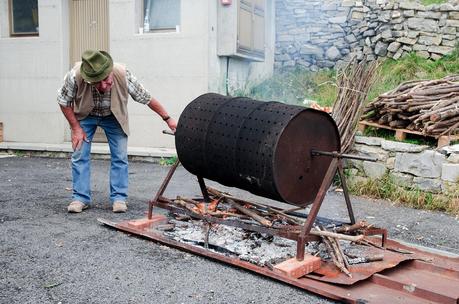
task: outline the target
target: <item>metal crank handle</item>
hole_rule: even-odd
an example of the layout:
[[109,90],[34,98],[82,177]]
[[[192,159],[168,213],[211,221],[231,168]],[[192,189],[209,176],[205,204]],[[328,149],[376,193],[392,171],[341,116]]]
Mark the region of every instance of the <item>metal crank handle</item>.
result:
[[347,154],[344,154],[336,152],[330,152],[324,151],[312,150],[311,153],[312,156],[327,156],[337,158],[345,158],[350,159],[363,160],[375,162],[378,160],[376,157],[370,157]]
[[175,133],[173,131],[169,130],[163,130],[162,133],[165,134],[175,136]]

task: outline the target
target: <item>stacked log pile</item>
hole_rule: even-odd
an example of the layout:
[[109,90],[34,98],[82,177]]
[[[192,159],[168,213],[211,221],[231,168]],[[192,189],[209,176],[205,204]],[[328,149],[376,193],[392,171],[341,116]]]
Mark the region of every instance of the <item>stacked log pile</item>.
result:
[[454,134],[459,128],[459,75],[453,75],[441,79],[431,80],[420,80],[404,82],[395,89],[381,95],[367,106],[364,111],[363,118],[376,122],[379,124],[389,126],[395,129],[406,129],[421,132],[426,135],[437,137],[441,136]]

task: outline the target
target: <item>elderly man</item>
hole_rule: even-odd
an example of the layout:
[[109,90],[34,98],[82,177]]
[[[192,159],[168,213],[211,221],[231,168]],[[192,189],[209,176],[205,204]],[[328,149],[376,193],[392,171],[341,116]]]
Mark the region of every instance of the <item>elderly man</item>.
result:
[[82,55],[82,62],[77,64],[65,76],[64,83],[58,92],[58,102],[64,115],[70,124],[73,153],[71,160],[72,166],[73,188],[72,201],[68,207],[68,212],[79,213],[90,206],[91,202],[90,183],[90,157],[91,141],[98,125],[103,129],[107,137],[111,156],[110,181],[110,201],[112,205],[113,212],[127,212],[128,180],[128,167],[127,142],[129,131],[127,105],[129,95],[137,102],[145,104],[162,118],[171,130],[175,131],[177,125],[175,120],[169,116],[164,107],[150,95],[125,66],[114,62],[108,52],[93,50],[87,50]]

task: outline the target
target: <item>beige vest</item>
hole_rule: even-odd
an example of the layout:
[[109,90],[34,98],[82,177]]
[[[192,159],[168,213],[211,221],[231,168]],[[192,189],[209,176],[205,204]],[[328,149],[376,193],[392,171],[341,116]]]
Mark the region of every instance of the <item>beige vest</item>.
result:
[[[125,134],[129,136],[129,128],[127,104],[129,95],[128,91],[125,66],[120,64],[114,63],[113,70],[113,84],[111,90],[111,104],[110,109],[113,114],[121,126]],[[81,62],[75,64],[76,76],[76,84],[78,88],[73,104],[73,108],[76,118],[79,120],[86,118],[93,109],[94,105],[92,94],[91,85],[84,81],[80,73],[80,68]]]

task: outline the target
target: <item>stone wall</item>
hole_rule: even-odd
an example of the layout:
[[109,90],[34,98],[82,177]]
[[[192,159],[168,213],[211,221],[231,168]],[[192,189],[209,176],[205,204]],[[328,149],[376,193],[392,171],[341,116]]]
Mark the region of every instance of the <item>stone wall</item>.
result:
[[459,145],[449,146],[439,150],[432,150],[427,146],[411,144],[386,140],[381,138],[373,137],[356,136],[354,148],[358,155],[368,156],[378,158],[377,162],[350,160],[348,167],[351,171],[351,177],[358,179],[375,179],[383,177],[386,173],[390,174],[398,184],[411,188],[413,186],[421,190],[435,193],[446,192],[452,189],[457,189],[459,182]]
[[354,55],[359,59],[365,58],[370,61],[382,57],[399,58],[410,52],[415,52],[422,57],[436,59],[452,52],[459,36],[459,1],[451,0],[447,3],[435,5],[425,6],[414,0],[331,0],[327,1],[305,0],[276,0],[276,43],[275,68],[285,68],[301,66],[314,71],[320,68],[333,67],[339,66]]

